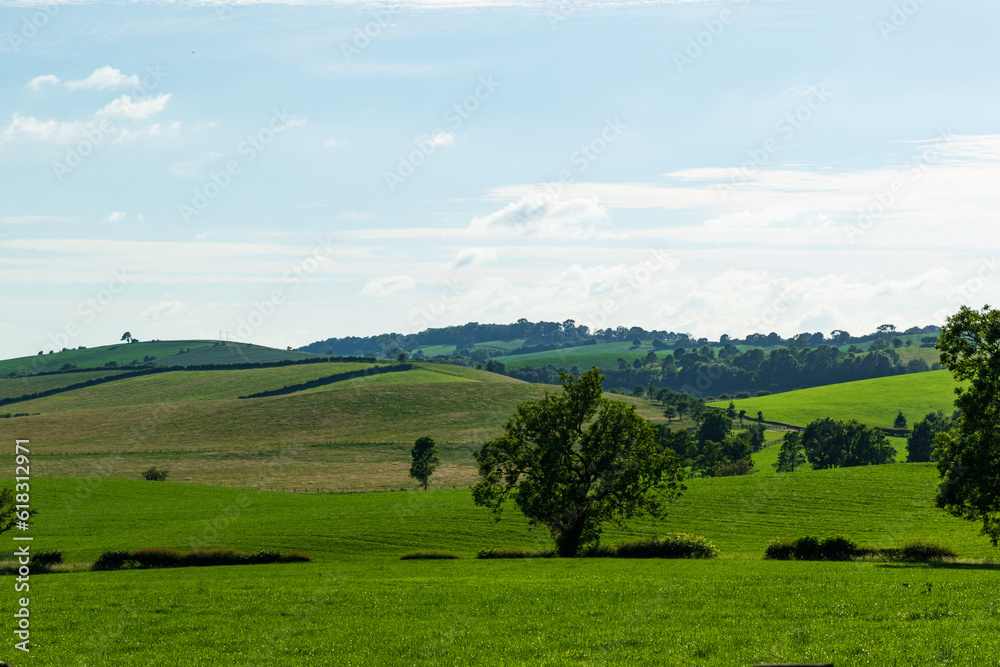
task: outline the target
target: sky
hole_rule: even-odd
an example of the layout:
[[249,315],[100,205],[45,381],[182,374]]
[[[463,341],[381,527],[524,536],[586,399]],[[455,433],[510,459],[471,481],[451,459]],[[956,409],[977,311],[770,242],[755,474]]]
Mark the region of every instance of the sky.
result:
[[564,321],[600,328],[640,326],[718,339],[721,334],[871,331],[884,322],[902,328],[942,323],[960,307],[1000,302],[997,226],[1000,196],[1000,43],[994,38],[1000,7],[996,2],[745,0],[642,1],[406,0],[399,2],[2,2],[0,11],[0,358],[113,343],[127,330],[140,340],[226,338],[285,348],[334,337],[411,332],[469,322]]

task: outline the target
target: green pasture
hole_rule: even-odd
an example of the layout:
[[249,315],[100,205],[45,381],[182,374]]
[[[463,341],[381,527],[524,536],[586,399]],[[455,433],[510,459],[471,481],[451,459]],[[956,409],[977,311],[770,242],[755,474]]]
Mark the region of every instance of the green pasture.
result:
[[[5,399],[67,386],[88,381],[93,379],[121,373],[120,369],[102,370],[73,373],[63,373],[52,375],[18,377],[14,378],[0,378],[0,399]],[[10,404],[10,409],[0,405],[0,411],[21,412],[15,408],[16,404]]]
[[[941,410],[950,415],[954,408],[954,390],[957,385],[950,372],[942,370],[836,384],[746,399],[734,399],[736,410],[746,409],[748,415],[755,417],[758,411],[762,411],[765,420],[804,425],[817,418],[854,419],[873,426],[891,427],[899,410],[906,416],[910,427],[928,413]],[[709,405],[725,408],[730,401],[719,401]]]
[[[937,476],[932,465],[898,465],[691,481],[665,522],[638,521],[627,534],[609,529],[604,538],[613,542],[631,535],[681,531],[705,535],[722,550],[717,561],[577,559],[482,561],[471,558],[478,549],[502,546],[549,547],[549,536],[510,510],[499,524],[472,503],[468,489],[364,494],[287,494],[163,482],[51,479],[32,482],[32,501],[41,511],[32,530],[34,549],[62,549],[67,562],[90,562],[104,550],[156,546],[304,551],[314,563],[40,575],[31,576],[31,655],[3,655],[15,665],[146,665],[178,662],[209,665],[428,664],[595,665],[751,665],[763,661],[833,661],[839,665],[988,664],[1000,649],[1000,602],[995,593],[998,566],[976,560],[934,567],[854,563],[765,562],[759,556],[770,538],[839,533],[863,543],[892,547],[917,536],[946,542],[968,560],[997,556],[975,527],[937,510],[931,501]],[[399,561],[402,552],[433,548],[454,551],[463,558],[452,561]]]
[[177,354],[181,349],[195,349],[212,346],[215,341],[201,340],[180,340],[174,341],[127,343],[123,342],[111,345],[69,350],[62,352],[10,359],[0,360],[0,377],[4,377],[11,373],[33,373],[58,370],[67,362],[82,368],[93,367],[102,367],[109,361],[115,361],[122,365],[128,364],[134,360],[142,364],[144,356],[156,356],[159,363],[161,357],[166,357]]

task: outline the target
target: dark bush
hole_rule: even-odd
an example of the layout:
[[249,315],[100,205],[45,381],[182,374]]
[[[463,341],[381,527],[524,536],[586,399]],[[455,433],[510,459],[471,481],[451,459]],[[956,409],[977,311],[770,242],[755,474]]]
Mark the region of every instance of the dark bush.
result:
[[806,536],[794,540],[782,539],[773,540],[766,548],[764,554],[764,559],[781,560],[791,560],[818,561],[822,560],[835,561],[848,561],[867,552],[848,538],[841,536],[832,536],[821,539],[810,536]]
[[791,560],[793,554],[795,550],[795,541],[783,538],[779,538],[771,541],[765,549],[764,558],[774,560]]
[[459,555],[450,552],[439,550],[424,550],[420,551],[415,551],[406,553],[400,556],[400,560],[438,559],[458,559]]
[[479,551],[477,555],[478,559],[505,559],[509,558],[513,559],[522,558],[550,558],[556,555],[554,551],[543,551],[520,548],[501,548],[497,549],[488,549]]
[[307,562],[311,560],[307,555],[297,552],[290,552],[283,554],[273,551],[262,551],[250,554],[232,549],[225,548],[185,552],[177,549],[158,547],[149,547],[130,551],[110,551],[103,553],[93,566],[93,570],[113,570],[137,568],[156,568],[235,565],[278,563]]
[[767,396],[771,394],[771,392],[766,390],[760,390],[756,392],[755,392],[754,396],[756,397],[760,397]]
[[736,461],[724,464],[717,469],[714,475],[716,477],[741,476],[755,473],[752,462],[747,459],[740,459]]
[[858,546],[852,541],[842,536],[832,536],[821,539],[820,546],[820,552],[825,560],[836,561],[845,561],[850,560],[856,556],[859,552]]
[[160,470],[153,466],[142,472],[142,478],[148,481],[163,481],[167,478],[168,472],[167,470]]
[[957,557],[957,553],[950,547],[928,540],[915,539],[907,542],[901,547],[899,557],[901,561],[906,562],[924,563],[931,562],[940,562],[946,559],[952,559]]
[[92,569],[97,570],[116,570],[124,568],[130,560],[130,552],[126,551],[107,551],[102,553],[94,564]]
[[63,560],[62,552],[58,551],[44,551],[31,555],[31,564],[42,569],[47,569],[55,565],[62,564]]
[[673,534],[668,535],[637,539],[615,545],[600,545],[589,550],[582,555],[586,557],[638,558],[713,558],[718,556],[718,549],[705,538],[700,536],[688,534]]
[[130,560],[134,561],[139,568],[159,568],[178,567],[182,565],[184,557],[184,553],[178,549],[158,547],[146,547],[130,552]]

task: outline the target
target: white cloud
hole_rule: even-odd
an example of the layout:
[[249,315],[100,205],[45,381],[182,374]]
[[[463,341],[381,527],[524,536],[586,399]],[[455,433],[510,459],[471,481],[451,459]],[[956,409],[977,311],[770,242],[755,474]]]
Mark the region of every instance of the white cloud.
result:
[[454,260],[447,267],[454,269],[470,266],[477,266],[498,260],[498,252],[493,248],[473,247],[475,248],[465,248],[458,252]]
[[121,211],[115,211],[107,217],[102,220],[102,222],[107,223],[119,223],[125,221],[127,216],[125,212]]
[[97,112],[97,117],[110,118],[118,118],[134,120],[140,120],[149,118],[162,112],[172,95],[168,94],[162,94],[155,97],[133,101],[130,95],[122,95]]
[[455,139],[455,135],[450,132],[439,132],[432,135],[423,135],[417,138],[418,145],[426,145],[430,148],[435,148],[454,145]]
[[45,84],[57,84],[61,81],[57,76],[49,74],[50,75],[41,75],[34,78],[26,85],[26,88],[33,90],[40,90]]
[[408,275],[391,276],[386,276],[373,279],[366,284],[361,290],[361,294],[365,296],[387,296],[394,293],[406,290],[411,289],[415,286],[415,281]]
[[329,139],[324,142],[324,146],[328,148],[340,148],[345,147],[348,145],[346,142],[336,139]]
[[70,143],[78,141],[84,138],[88,130],[94,130],[94,123],[81,121],[63,122],[52,120],[41,120],[33,116],[24,116],[15,112],[0,136],[0,140],[5,142],[18,141],[55,141],[61,143]]
[[66,87],[71,90],[80,89],[94,89],[103,90],[128,85],[133,86],[137,86],[141,85],[140,79],[138,75],[132,75],[126,76],[119,70],[109,66],[104,66],[99,68],[86,78],[81,80],[71,81],[66,81]]
[[469,233],[474,236],[536,236],[550,238],[578,238],[595,236],[598,227],[609,221],[607,213],[595,197],[557,200],[546,194],[530,194],[487,216],[474,218],[469,227]]

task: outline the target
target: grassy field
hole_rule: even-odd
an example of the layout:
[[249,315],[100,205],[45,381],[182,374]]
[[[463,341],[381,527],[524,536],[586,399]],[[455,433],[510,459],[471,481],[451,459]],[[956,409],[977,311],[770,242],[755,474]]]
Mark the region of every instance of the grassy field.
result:
[[[873,426],[890,427],[900,409],[911,425],[929,413],[940,409],[950,415],[954,408],[954,389],[957,385],[949,371],[942,370],[830,385],[754,398],[733,400],[737,410],[746,409],[749,415],[755,416],[758,411],[762,411],[765,419],[804,426],[816,418],[854,419]],[[726,407],[730,401],[720,401],[709,405]]]
[[176,365],[258,363],[289,359],[293,360],[311,358],[317,355],[294,351],[281,350],[250,344],[230,342],[218,345],[212,340],[178,340],[150,342],[125,343],[81,349],[75,349],[28,357],[0,360],[0,377],[5,377],[10,373],[34,373],[58,370],[65,364],[72,364],[82,368],[103,367],[108,361],[114,361],[121,365],[126,365],[132,362],[142,363],[146,356],[155,357],[154,363],[161,365]]
[[[968,563],[937,567],[844,563],[763,562],[759,555],[771,537],[839,533],[868,544],[892,546],[912,537],[934,538],[952,545],[967,559],[997,555],[971,524],[948,517],[931,504],[936,473],[930,465],[891,466],[693,481],[664,524],[639,521],[629,533],[608,531],[606,540],[657,532],[689,531],[707,536],[723,553],[717,561],[618,561],[605,559],[481,561],[470,558],[478,549],[499,546],[547,547],[548,535],[509,512],[499,525],[472,504],[468,490],[345,495],[285,494],[181,484],[111,480],[41,480],[32,484],[33,500],[41,510],[33,532],[35,549],[62,549],[68,562],[90,562],[103,550],[156,546],[299,550],[313,556],[310,564],[32,575],[32,652],[25,665],[149,665],[183,661],[206,665],[425,664],[580,664],[749,665],[764,661],[832,660],[839,665],[987,664],[1000,649],[1000,603],[995,594],[997,565]],[[448,548],[464,558],[456,561],[398,561],[406,550]]]
[[[14,378],[0,378],[0,399],[5,399],[67,386],[87,381],[96,378],[119,374],[122,370],[116,369],[114,370],[103,370],[74,373],[65,373],[41,376],[30,376]],[[20,410],[10,408],[14,413]]]

